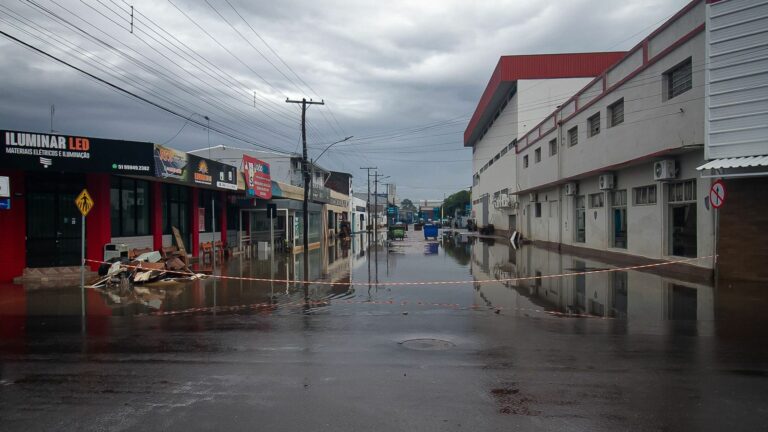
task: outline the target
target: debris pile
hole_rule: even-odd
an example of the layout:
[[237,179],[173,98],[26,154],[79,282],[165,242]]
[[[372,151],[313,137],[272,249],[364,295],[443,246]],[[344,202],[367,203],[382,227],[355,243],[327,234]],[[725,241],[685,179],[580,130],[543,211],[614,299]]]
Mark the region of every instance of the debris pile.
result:
[[89,286],[93,288],[127,284],[136,285],[163,280],[193,280],[208,277],[204,274],[194,272],[187,266],[187,256],[185,252],[174,246],[164,247],[159,251],[154,251],[150,249],[133,249],[129,251],[128,257],[114,258],[99,267],[99,279]]

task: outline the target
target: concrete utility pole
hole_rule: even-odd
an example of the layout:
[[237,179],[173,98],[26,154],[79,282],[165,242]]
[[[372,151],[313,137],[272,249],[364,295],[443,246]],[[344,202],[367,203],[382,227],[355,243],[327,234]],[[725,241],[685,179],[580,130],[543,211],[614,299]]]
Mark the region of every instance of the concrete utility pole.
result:
[[389,178],[389,176],[385,176],[382,174],[378,174],[376,171],[373,175],[375,179],[374,180],[374,189],[375,187],[374,196],[375,201],[374,208],[374,241],[377,241],[377,234],[378,212],[378,188],[377,188],[379,181],[380,176],[383,179]]
[[306,111],[308,105],[324,105],[324,101],[317,102],[303,98],[302,101],[286,99],[286,103],[292,103],[301,104],[302,113],[301,116],[301,126],[303,150],[302,163],[302,170],[304,182],[304,196],[302,208],[303,218],[303,243],[304,265],[304,280],[308,282],[308,256],[309,252],[308,243],[308,230],[309,228],[308,213],[309,187],[310,179],[308,163],[308,155],[306,137]]
[[[387,218],[387,222],[386,225],[389,230],[390,222],[389,210],[390,206],[389,187],[389,186],[395,184],[393,183],[386,183],[382,182],[381,184],[385,186],[386,188],[387,198],[386,203],[387,201],[387,208],[385,212]],[[394,199],[391,204],[394,205]],[[394,220],[393,223],[395,222]]]
[[368,188],[367,195],[366,206],[367,216],[370,222],[370,213],[371,215],[370,206],[370,170],[375,170],[378,168],[376,167],[362,167],[359,169],[367,170],[367,184]]

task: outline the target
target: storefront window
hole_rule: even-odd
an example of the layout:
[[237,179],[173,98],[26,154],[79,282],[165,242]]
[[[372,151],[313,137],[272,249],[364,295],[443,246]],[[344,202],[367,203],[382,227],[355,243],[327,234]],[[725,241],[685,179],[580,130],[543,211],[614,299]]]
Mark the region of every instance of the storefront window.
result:
[[163,219],[164,223],[163,234],[172,234],[172,227],[176,226],[182,234],[189,234],[189,218],[188,214],[189,198],[188,188],[182,186],[167,184],[163,184]]
[[111,232],[113,237],[140,236],[150,235],[149,210],[149,185],[147,181],[116,177],[112,177],[110,194],[111,214]]
[[[199,200],[198,204],[200,208],[205,208],[205,232],[211,232],[213,224],[213,211],[215,210],[216,214],[215,221],[215,231],[220,231],[221,227],[221,207],[222,203],[220,198],[220,194],[218,191],[206,190],[199,190]],[[212,204],[212,198],[214,201]]]

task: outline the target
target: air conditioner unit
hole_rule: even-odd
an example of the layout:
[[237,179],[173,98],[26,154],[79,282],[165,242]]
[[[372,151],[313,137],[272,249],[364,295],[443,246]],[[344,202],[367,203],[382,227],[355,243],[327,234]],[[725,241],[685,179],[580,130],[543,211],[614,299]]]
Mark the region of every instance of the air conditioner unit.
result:
[[660,181],[673,179],[677,177],[677,168],[675,160],[670,159],[658,161],[654,163],[654,180]]
[[578,188],[577,183],[573,182],[569,183],[565,183],[565,195],[572,196],[572,195],[576,195]]
[[118,244],[113,243],[109,243],[104,245],[104,251],[103,249],[104,257],[104,261],[108,261],[113,258],[128,258],[128,253],[129,249],[127,244],[120,243]]
[[538,202],[538,193],[536,192],[531,192],[529,195],[529,200],[532,202]]
[[500,208],[499,207],[499,203],[498,199],[493,199],[492,202],[493,207],[496,209]]
[[615,177],[614,174],[604,174],[599,176],[599,189],[602,190],[610,190],[614,188]]

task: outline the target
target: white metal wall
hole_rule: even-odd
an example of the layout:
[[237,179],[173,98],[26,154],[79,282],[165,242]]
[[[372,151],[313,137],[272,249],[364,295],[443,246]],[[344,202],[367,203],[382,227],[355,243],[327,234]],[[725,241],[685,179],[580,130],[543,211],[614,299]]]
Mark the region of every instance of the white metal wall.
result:
[[706,158],[710,159],[768,154],[768,0],[725,0],[707,5],[706,46],[708,64],[706,68]]

